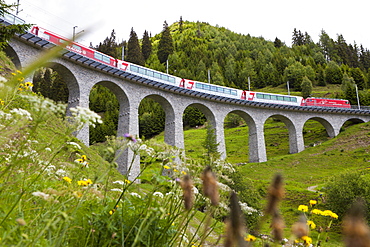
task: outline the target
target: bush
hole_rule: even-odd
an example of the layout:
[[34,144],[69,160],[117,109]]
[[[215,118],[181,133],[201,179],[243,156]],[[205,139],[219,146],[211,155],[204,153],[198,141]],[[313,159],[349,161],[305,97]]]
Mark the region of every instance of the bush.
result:
[[[341,220],[345,214],[348,210],[354,201],[358,198],[363,198],[369,206],[370,198],[370,179],[366,177],[364,171],[351,171],[332,177],[327,184],[326,192],[327,202],[329,208],[337,213]],[[369,212],[367,212],[367,219],[370,220]]]

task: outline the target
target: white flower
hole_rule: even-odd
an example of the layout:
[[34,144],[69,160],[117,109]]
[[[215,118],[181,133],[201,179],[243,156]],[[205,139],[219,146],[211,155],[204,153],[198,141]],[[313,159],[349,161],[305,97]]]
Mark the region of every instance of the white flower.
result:
[[119,180],[115,181],[114,180],[113,184],[117,184],[124,185],[125,183],[123,181]]
[[81,147],[78,143],[74,142],[66,142],[67,145],[70,145],[76,148],[77,149],[81,149]]
[[118,188],[114,188],[112,189],[110,190],[112,191],[114,191],[121,192],[122,194],[123,190]]
[[13,113],[21,116],[25,116],[28,120],[32,120],[31,114],[26,110],[20,108],[16,108],[11,110],[10,109],[10,113]]
[[141,197],[138,193],[132,192],[130,194],[131,196],[135,196],[139,198],[141,198]]
[[83,124],[85,124],[86,123],[95,127],[96,122],[97,123],[101,124],[102,122],[100,115],[90,110],[90,109],[78,106],[75,108],[70,108],[72,115],[78,123]]
[[2,76],[0,76],[0,82],[7,82],[6,78],[5,78]]
[[33,192],[32,195],[34,196],[43,198],[44,200],[48,200],[50,196],[51,195],[38,191],[37,192]]
[[158,196],[162,198],[164,197],[162,193],[160,192],[154,192],[153,194],[154,196]]
[[67,176],[67,172],[66,171],[62,169],[58,169],[55,173],[57,173],[55,174],[62,177]]
[[46,149],[45,147],[45,151],[47,151],[51,152],[51,150],[48,146]]

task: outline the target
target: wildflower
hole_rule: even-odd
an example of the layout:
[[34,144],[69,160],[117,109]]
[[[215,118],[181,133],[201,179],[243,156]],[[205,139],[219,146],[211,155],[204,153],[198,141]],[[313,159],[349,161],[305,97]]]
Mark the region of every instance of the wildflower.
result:
[[168,169],[170,169],[170,167],[166,165],[164,165],[163,168]]
[[4,105],[5,103],[1,98],[0,101],[0,105]]
[[310,199],[309,204],[312,206],[317,204],[317,201],[315,200],[311,200]]
[[125,138],[135,143],[137,141],[131,134],[127,133],[125,133],[124,136]]
[[78,164],[80,164],[84,167],[88,168],[89,167],[88,164],[86,155],[82,155],[81,158],[76,159],[74,162]]
[[123,190],[118,188],[114,188],[112,189],[110,190],[112,191],[114,191],[121,192],[122,194]]
[[312,239],[310,237],[306,236],[302,236],[301,240],[302,239],[304,241],[305,245],[309,245],[312,244]]
[[117,184],[124,185],[125,183],[123,181],[119,180],[115,181],[114,180],[113,184]]
[[186,175],[188,174],[184,171],[181,171],[181,174]]
[[72,179],[68,177],[64,176],[66,177],[63,177],[63,180],[69,183],[71,183]]
[[193,187],[193,183],[190,177],[191,176],[186,175],[180,183],[181,187],[183,190],[183,195],[185,207],[186,210],[190,210],[193,205],[194,195]]
[[25,226],[26,225],[26,221],[24,219],[20,218],[19,218],[15,220],[17,221],[16,222],[21,226]]
[[113,215],[113,213],[117,210],[113,209],[108,212],[110,213],[108,214]]
[[140,198],[142,197],[137,193],[133,192],[132,192],[128,194],[132,195],[130,196],[134,196]]
[[268,190],[268,203],[265,211],[266,211],[267,214],[271,214],[271,215],[276,211],[278,210],[278,205],[282,198],[284,194],[283,181],[283,179],[281,175],[280,174],[276,174]]
[[176,169],[174,169],[174,172],[180,172]]
[[38,191],[34,192],[32,192],[33,197],[34,196],[43,198],[44,200],[48,200],[50,196],[51,195]]
[[70,111],[73,117],[79,122],[81,126],[79,127],[82,127],[84,123],[88,123],[90,125],[94,127],[96,123],[101,124],[102,122],[100,115],[99,115],[96,113],[87,108],[83,108],[83,107],[78,106],[75,108],[70,108]]
[[323,212],[321,210],[317,209],[314,209],[310,211],[312,212],[310,213],[318,215],[322,215]]
[[11,110],[10,109],[10,113],[13,113],[20,116],[24,116],[29,120],[33,120],[30,113],[26,110],[19,108],[15,108]]
[[244,238],[246,240],[244,241],[252,242],[256,240],[256,237],[252,235],[248,234],[248,236]]
[[153,194],[154,196],[158,196],[162,198],[164,197],[162,193],[160,192],[154,192]]
[[208,166],[209,167],[205,168],[202,174],[203,186],[203,192],[206,197],[210,198],[212,205],[217,206],[219,202],[219,195],[217,182],[215,176],[212,171],[210,167]]
[[316,224],[312,221],[308,220],[307,223],[308,227],[309,225],[311,229],[315,229],[316,228]]
[[82,193],[78,191],[74,191],[73,194],[76,198],[81,198],[82,197]]
[[306,221],[306,217],[302,214],[301,214],[298,221],[293,224],[292,227],[292,231],[294,235],[298,238],[302,238],[303,236],[307,236],[308,234],[309,229]]
[[91,180],[92,179],[89,179],[85,180],[81,180],[77,182],[79,184],[77,185],[83,186],[87,186],[93,183]]
[[299,205],[298,210],[304,212],[308,212],[308,206],[304,205]]
[[125,179],[124,182],[126,184],[130,184],[132,182],[129,180]]

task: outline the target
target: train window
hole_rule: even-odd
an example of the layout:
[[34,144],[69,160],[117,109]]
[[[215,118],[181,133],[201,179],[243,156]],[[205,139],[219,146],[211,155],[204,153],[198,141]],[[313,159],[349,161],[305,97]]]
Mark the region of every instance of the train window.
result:
[[223,93],[224,93],[224,88],[218,87],[217,90],[218,92]]
[[146,69],[139,67],[138,72],[139,73],[145,75],[146,75]]
[[82,50],[82,48],[76,45],[72,45],[72,48],[80,51]]
[[271,100],[271,96],[269,95],[264,95],[264,99],[266,99]]
[[154,73],[154,77],[158,79],[161,79],[161,75],[159,73],[155,72]]
[[210,86],[210,90],[213,91],[217,92],[217,87],[215,86]]
[[227,94],[231,94],[231,89],[226,89],[223,91]]
[[290,100],[292,102],[297,102],[297,98],[291,97]]
[[284,101],[284,97],[282,96],[277,96],[277,99],[281,101]]
[[134,72],[138,72],[138,69],[140,69],[136,66],[131,65],[130,68],[131,71]]
[[154,72],[153,71],[149,71],[148,69],[147,74],[148,76],[153,77],[154,77]]
[[169,77],[169,82],[174,83],[175,83],[175,78],[173,77]]
[[229,94],[236,96],[237,95],[237,91],[235,90],[231,90],[231,93]]
[[163,80],[168,81],[168,76],[167,75],[163,75],[162,73],[161,78]]
[[271,100],[277,100],[277,96],[275,95],[271,95]]
[[110,58],[106,56],[102,56],[102,61],[106,63],[110,63]]
[[102,60],[102,54],[101,54],[97,52],[94,53],[94,58],[100,60]]
[[264,98],[263,94],[257,93],[257,98],[259,99],[263,99]]
[[203,84],[203,89],[206,90],[210,90],[210,85],[207,85]]

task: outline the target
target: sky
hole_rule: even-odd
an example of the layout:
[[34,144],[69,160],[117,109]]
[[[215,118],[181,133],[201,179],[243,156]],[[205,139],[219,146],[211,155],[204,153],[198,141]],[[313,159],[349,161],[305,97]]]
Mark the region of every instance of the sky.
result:
[[129,39],[131,28],[137,33],[138,37],[142,38],[145,29],[154,36],[162,31],[164,20],[170,25],[179,20],[181,15],[184,21],[205,22],[215,26],[224,27],[236,33],[247,34],[256,37],[262,37],[273,42],[276,37],[290,46],[294,28],[310,35],[314,42],[318,42],[321,30],[325,31],[334,41],[341,33],[348,44],[362,45],[370,50],[370,33],[368,29],[368,5],[367,0],[354,0],[350,1],[338,0],[313,0],[309,1],[289,0],[230,0],[226,1],[208,0],[138,0],[134,1],[116,0],[4,0],[8,4],[19,2],[20,6],[18,16],[28,22],[42,27],[66,37],[72,37],[73,31],[80,36],[76,40],[83,44],[96,46],[106,38],[110,36],[114,28],[117,42]]

